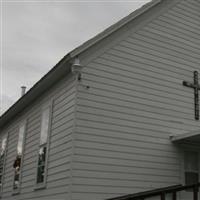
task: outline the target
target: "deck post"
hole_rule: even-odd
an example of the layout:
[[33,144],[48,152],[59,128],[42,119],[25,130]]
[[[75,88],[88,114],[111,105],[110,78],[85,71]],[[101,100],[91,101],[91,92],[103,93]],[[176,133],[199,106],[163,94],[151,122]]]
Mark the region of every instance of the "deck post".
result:
[[194,186],[193,191],[193,200],[198,200],[198,187],[196,186]]
[[173,192],[172,196],[172,200],[177,200],[177,193],[175,192]]
[[161,193],[161,200],[165,200],[166,198],[165,197],[165,193]]

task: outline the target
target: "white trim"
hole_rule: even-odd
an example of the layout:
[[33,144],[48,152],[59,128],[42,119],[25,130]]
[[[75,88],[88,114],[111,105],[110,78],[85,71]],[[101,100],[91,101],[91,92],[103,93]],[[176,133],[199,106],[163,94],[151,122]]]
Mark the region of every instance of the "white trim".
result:
[[75,143],[75,138],[77,122],[76,123],[77,108],[78,104],[77,103],[78,95],[77,97],[78,93],[78,88],[80,84],[77,78],[78,77],[74,77],[75,89],[74,106],[73,124],[73,127],[71,135],[72,139],[71,144],[72,144],[71,148],[72,147],[70,158],[70,172],[69,189],[69,197],[70,199],[74,198],[72,196],[73,178],[72,174],[73,170],[73,161],[74,163],[73,157],[75,153],[75,147],[74,149]]

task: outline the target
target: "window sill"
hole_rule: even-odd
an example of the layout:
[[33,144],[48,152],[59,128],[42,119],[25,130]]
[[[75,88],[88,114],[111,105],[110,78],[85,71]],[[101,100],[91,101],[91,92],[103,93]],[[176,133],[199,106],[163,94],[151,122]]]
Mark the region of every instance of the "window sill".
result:
[[34,189],[35,191],[38,190],[46,189],[46,184],[42,183],[41,184],[37,184]]

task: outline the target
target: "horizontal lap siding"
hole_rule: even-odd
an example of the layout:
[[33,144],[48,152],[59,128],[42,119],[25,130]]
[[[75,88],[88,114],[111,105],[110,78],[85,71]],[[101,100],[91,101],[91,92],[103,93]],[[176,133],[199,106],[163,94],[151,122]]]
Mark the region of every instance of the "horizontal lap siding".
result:
[[83,69],[82,83],[91,87],[87,90],[81,84],[78,89],[77,108],[77,126],[75,136],[75,144],[73,168],[73,186],[72,191],[74,200],[98,200],[117,196],[180,183],[181,179],[181,151],[170,142],[169,135],[176,133],[183,133],[200,128],[199,123],[194,120],[193,90],[182,86],[182,80],[193,81],[193,70],[200,70],[200,27],[199,2],[191,1],[182,1],[154,20],[93,60]]
[[[12,194],[13,176],[14,174],[12,166],[16,155],[16,151],[18,134],[18,124],[14,122],[15,127],[10,129],[9,134],[9,145],[6,162],[5,178],[5,182],[3,190],[3,199],[9,200],[16,199],[51,199],[64,200],[68,199],[69,194],[70,176],[70,162],[72,151],[72,137],[74,113],[75,95],[74,77],[67,77],[55,86],[42,97],[41,100],[28,110],[21,118],[27,120],[26,140],[25,144],[23,165],[22,172],[22,177],[21,194],[14,196]],[[53,100],[52,111],[52,121],[50,137],[47,180],[47,188],[43,190],[34,191],[36,176],[36,171],[38,155],[38,149],[40,134],[41,112],[42,105],[46,105],[51,98]]]

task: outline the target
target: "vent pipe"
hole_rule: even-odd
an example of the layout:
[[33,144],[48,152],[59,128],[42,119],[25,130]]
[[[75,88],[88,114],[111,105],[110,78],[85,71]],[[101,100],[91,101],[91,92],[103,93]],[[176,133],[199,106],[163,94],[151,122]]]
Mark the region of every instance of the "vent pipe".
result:
[[21,86],[21,97],[25,95],[26,91],[26,87],[25,86]]

